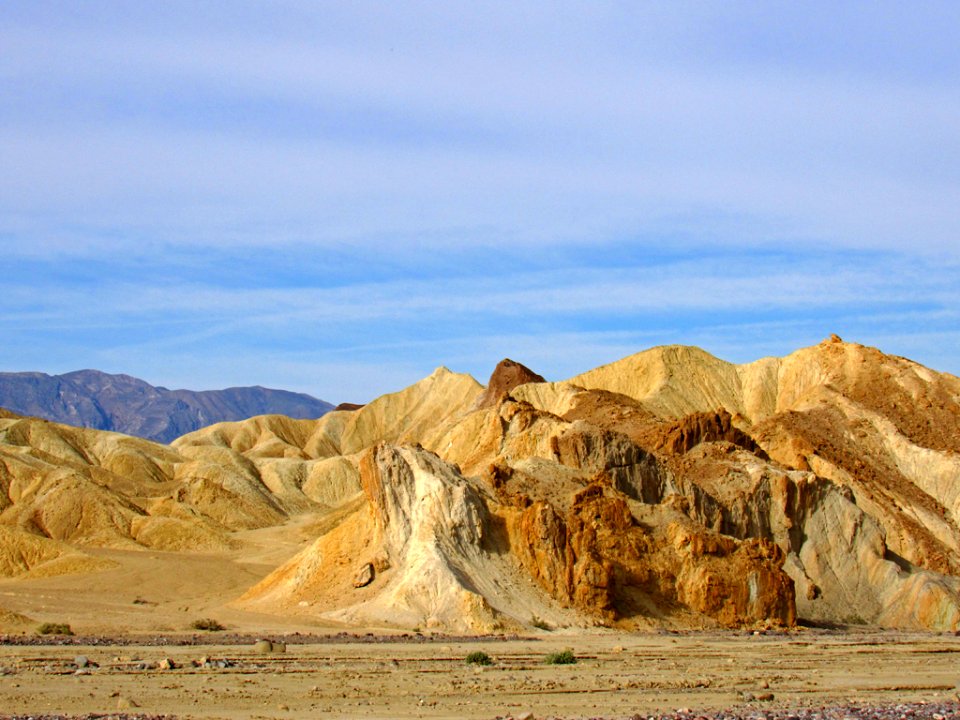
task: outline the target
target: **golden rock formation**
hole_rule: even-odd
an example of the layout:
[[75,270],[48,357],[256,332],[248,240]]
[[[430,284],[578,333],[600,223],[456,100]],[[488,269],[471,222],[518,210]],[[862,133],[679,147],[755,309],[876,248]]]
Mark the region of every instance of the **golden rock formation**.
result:
[[0,575],[28,578],[61,572],[95,572],[103,561],[88,554],[91,547],[243,553],[245,533],[302,519],[314,539],[247,590],[235,606],[260,612],[299,614],[343,623],[483,632],[537,626],[692,627],[784,625],[807,621],[955,631],[960,615],[960,379],[834,337],[789,355],[736,366],[689,347],[657,347],[562,382],[549,383],[517,363],[503,362],[487,387],[443,368],[400,392],[308,421],[268,415],[204,428],[166,445],[0,413]]

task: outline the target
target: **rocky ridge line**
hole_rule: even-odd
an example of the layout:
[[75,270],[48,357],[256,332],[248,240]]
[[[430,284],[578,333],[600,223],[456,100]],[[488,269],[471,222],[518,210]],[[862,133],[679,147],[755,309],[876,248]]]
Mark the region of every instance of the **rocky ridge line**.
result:
[[209,391],[170,390],[127,375],[113,375],[94,370],[82,370],[53,376],[35,372],[15,373],[0,373],[0,406],[19,414],[33,416],[74,426],[113,431],[166,443],[182,435],[218,422],[240,420],[263,414],[281,414],[295,418],[317,418],[334,408],[331,404],[304,394],[259,387],[238,387]]

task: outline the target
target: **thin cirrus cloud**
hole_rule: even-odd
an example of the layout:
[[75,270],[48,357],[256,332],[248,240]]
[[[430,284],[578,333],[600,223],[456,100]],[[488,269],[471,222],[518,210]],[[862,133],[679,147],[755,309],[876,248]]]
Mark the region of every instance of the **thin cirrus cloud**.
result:
[[[659,208],[721,207],[810,229],[836,228],[834,243],[895,245],[905,225],[903,208],[923,199],[921,242],[942,244],[955,229],[957,97],[940,88],[798,70],[741,72],[740,66],[709,68],[678,60],[636,68],[645,56],[594,60],[553,54],[535,63],[505,44],[488,47],[477,58],[461,50],[453,55],[461,63],[438,64],[429,46],[404,59],[365,46],[318,48],[300,39],[268,45],[250,37],[251,49],[225,38],[198,36],[174,46],[168,38],[149,36],[145,50],[137,37],[112,39],[92,48],[87,34],[64,43],[66,61],[54,69],[72,70],[79,85],[46,78],[63,92],[49,92],[49,135],[30,116],[31,134],[5,143],[23,171],[11,191],[22,196],[61,174],[63,203],[73,211],[102,197],[112,208],[130,196],[155,223],[198,193],[208,201],[192,208],[197,223],[213,214],[254,226],[260,242],[271,242],[253,221],[319,220],[342,231],[383,232],[393,229],[491,224],[506,235],[526,216],[525,236],[555,236],[561,228],[581,240],[596,235],[596,215],[615,216],[623,227],[634,226]],[[68,127],[83,131],[62,133],[63,103],[76,110]],[[29,96],[15,105],[28,117],[32,106]],[[191,242],[174,232],[167,242]],[[59,52],[47,44],[45,57]]]
[[29,308],[51,321],[60,311],[64,322],[77,322],[86,316],[99,322],[104,318],[144,318],[148,323],[160,318],[189,317],[219,319],[237,316],[248,322],[298,323],[311,321],[352,322],[451,315],[503,317],[684,310],[742,311],[752,308],[760,297],[771,308],[885,307],[931,301],[949,308],[960,300],[960,290],[954,280],[958,265],[925,263],[899,267],[897,273],[888,272],[889,257],[852,256],[846,267],[794,258],[790,268],[779,255],[768,259],[745,253],[737,258],[715,257],[709,267],[693,260],[665,261],[657,267],[587,267],[531,272],[518,269],[500,274],[359,282],[327,287],[214,287],[208,284],[151,283],[149,277],[113,282],[101,278],[97,283],[98,303],[85,303],[90,287],[46,287],[39,298],[32,279],[25,284],[10,283],[6,300],[10,309],[20,308],[29,319]]
[[[651,344],[694,341],[737,362],[790,351],[796,344],[817,341],[829,330],[887,333],[922,327],[929,350],[956,338],[958,291],[951,278],[956,268],[945,267],[940,277],[932,266],[903,267],[898,275],[887,272],[887,259],[856,256],[847,268],[799,261],[789,270],[781,258],[767,259],[746,255],[734,260],[720,258],[712,270],[688,259],[647,267],[509,273],[485,277],[409,279],[321,288],[215,288],[198,284],[102,283],[92,304],[87,290],[47,288],[40,303],[34,287],[21,287],[7,297],[11,310],[1,322],[5,334],[14,335],[41,326],[78,345],[94,344],[108,361],[127,356],[157,366],[156,358],[184,353],[208,358],[206,363],[194,361],[199,378],[225,363],[231,372],[257,367],[268,374],[286,366],[285,384],[335,398],[365,398],[397,388],[386,383],[400,373],[411,382],[440,363],[482,377],[502,354],[522,355],[552,377],[561,378],[588,369],[587,361],[607,362]],[[352,359],[370,368],[387,355],[398,367],[383,373],[381,386],[352,385],[357,381],[317,376],[293,378],[290,368],[342,366]],[[186,384],[166,368],[156,367],[156,381],[169,385]],[[903,337],[893,336],[894,349],[901,348]],[[829,327],[823,325],[823,312],[832,315]]]
[[[949,30],[959,18],[952,4],[850,6],[722,3],[551,3],[499,4],[232,2],[141,4],[95,1],[66,13],[58,3],[10,2],[0,17],[0,159],[0,267],[7,306],[0,323],[8,341],[0,360],[7,369],[60,369],[93,364],[183,386],[220,379],[227,354],[233,382],[298,386],[332,399],[369,397],[444,362],[478,374],[516,347],[560,375],[584,370],[560,355],[603,361],[657,342],[691,342],[745,361],[752,353],[784,352],[838,330],[953,372],[960,222],[960,54]],[[368,369],[349,380],[337,376],[352,360]],[[174,370],[154,358],[177,356]]]

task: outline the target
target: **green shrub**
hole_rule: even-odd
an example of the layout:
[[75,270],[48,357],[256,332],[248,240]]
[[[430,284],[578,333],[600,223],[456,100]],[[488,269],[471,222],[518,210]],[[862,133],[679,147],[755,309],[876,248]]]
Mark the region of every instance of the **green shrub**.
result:
[[44,635],[72,635],[74,634],[69,624],[65,623],[53,623],[47,622],[38,626],[36,630],[37,634]]
[[575,664],[577,659],[571,649],[567,649],[557,653],[552,653],[547,656],[545,660],[546,664],[557,665]]
[[221,631],[227,629],[223,625],[213,618],[206,618],[194,620],[191,626],[194,630],[211,631]]
[[493,661],[488,654],[482,651],[474,651],[467,655],[465,660],[467,664],[473,664],[485,666],[492,665]]

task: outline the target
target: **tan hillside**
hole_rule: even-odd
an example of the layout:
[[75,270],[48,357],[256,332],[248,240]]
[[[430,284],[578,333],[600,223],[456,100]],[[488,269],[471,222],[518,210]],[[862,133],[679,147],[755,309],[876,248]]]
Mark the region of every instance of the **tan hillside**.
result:
[[[31,537],[58,541],[74,547],[208,551],[232,548],[231,531],[282,523],[292,511],[331,505],[360,490],[355,478],[351,489],[349,472],[338,466],[332,469],[339,491],[317,490],[319,502],[312,501],[299,489],[303,486],[315,488],[323,481],[313,463],[299,462],[300,467],[265,467],[262,474],[253,461],[226,447],[186,447],[183,452],[159,444],[114,433],[69,427],[31,418],[10,417],[0,421],[0,527],[16,528]],[[0,569],[5,575],[18,574],[6,563]]]
[[466,412],[484,388],[469,375],[454,373],[442,367],[419,382],[400,392],[383,396],[350,414],[340,437],[340,453],[345,454],[360,452],[379,442],[432,445],[447,425]]
[[441,432],[446,425],[467,411],[484,388],[469,375],[455,373],[441,367],[422,380],[398,392],[385,395],[355,410],[333,411],[316,420],[293,420],[279,416],[263,416],[240,422],[220,423],[183,436],[172,443],[173,447],[182,449],[187,446],[214,446],[228,448],[251,458],[306,458],[313,459],[357,453],[379,442],[424,443]]
[[[953,631],[960,625],[960,379],[835,337],[787,356],[735,366],[689,346],[654,348],[561,382],[548,382],[513,360],[498,364],[486,389],[472,378],[441,368],[407,389],[311,421],[265,416],[207,427],[164,446],[111,433],[76,429],[5,413],[0,416],[0,575],[24,588],[94,572],[120,580],[141,554],[158,551],[220,569],[221,589],[206,602],[235,617],[272,617],[309,624],[476,632],[599,625],[620,628],[792,625],[796,621]],[[29,605],[10,609],[33,618]]]
[[108,568],[114,565],[109,561],[95,558],[64,543],[30,533],[19,528],[0,526],[0,577],[47,577],[61,574],[91,572]]
[[[163,446],[117,434],[69,427],[30,418],[0,419],[0,524],[18,528],[34,535],[80,546],[118,547],[164,547],[169,539],[177,548],[189,545],[191,536],[199,542],[226,543],[225,537],[206,536],[191,523],[179,523],[169,517],[154,521],[148,507],[153,498],[169,495],[173,488],[172,475],[177,455]],[[178,525],[174,533],[156,533],[156,523],[168,524],[172,522]]]
[[11,633],[24,631],[37,625],[35,620],[19,613],[0,608],[0,632],[4,632]]
[[589,389],[605,390],[624,395],[642,402],[647,409],[663,417],[681,417],[690,413],[724,407],[733,413],[746,414],[743,386],[738,367],[718,359],[698,348],[682,346],[665,346],[651,349],[569,379],[567,383]]
[[304,459],[308,457],[304,450],[307,441],[316,428],[318,420],[299,420],[277,415],[262,415],[242,421],[218,423],[178,438],[171,444],[180,450],[189,446],[213,446],[227,448],[251,458],[283,458]]

